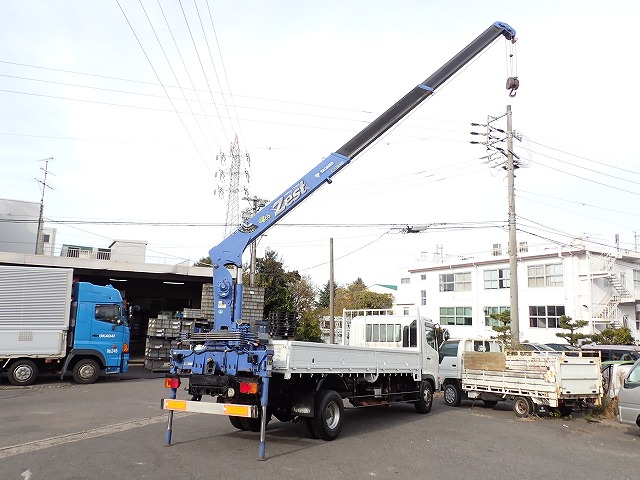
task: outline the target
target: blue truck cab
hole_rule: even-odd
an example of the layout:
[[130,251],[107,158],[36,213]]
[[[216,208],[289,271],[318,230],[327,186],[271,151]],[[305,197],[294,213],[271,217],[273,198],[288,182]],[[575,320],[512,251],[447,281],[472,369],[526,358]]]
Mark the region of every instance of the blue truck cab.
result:
[[68,339],[68,354],[63,371],[72,370],[76,383],[94,383],[102,369],[106,374],[121,373],[128,370],[130,336],[130,330],[123,308],[122,298],[119,291],[111,286],[98,286],[83,281],[73,284],[71,310],[71,321]]

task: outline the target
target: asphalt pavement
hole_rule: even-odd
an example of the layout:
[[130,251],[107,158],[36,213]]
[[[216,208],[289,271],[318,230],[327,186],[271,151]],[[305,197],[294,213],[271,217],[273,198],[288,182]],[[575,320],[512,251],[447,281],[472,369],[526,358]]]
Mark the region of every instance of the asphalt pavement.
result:
[[[419,416],[410,405],[346,410],[343,432],[332,442],[308,439],[297,424],[272,421],[267,428],[267,461],[257,461],[259,433],[237,431],[223,416],[191,414],[175,415],[172,446],[164,446],[168,415],[160,409],[160,399],[168,394],[163,385],[164,372],[147,372],[142,366],[133,365],[126,374],[101,379],[93,385],[76,385],[71,380],[45,379],[30,387],[13,387],[4,379],[0,384],[0,404],[2,424],[0,439],[0,480],[71,480],[100,479],[208,480],[244,478],[277,479],[403,479],[408,478],[493,480],[497,478],[582,480],[589,479],[640,479],[640,429],[612,421],[592,422],[579,412],[566,419],[532,417],[527,419],[515,418],[509,402],[502,402],[492,409],[465,400],[459,408],[445,406],[441,394],[437,395],[431,413]],[[178,398],[186,398],[186,393],[180,390]]]

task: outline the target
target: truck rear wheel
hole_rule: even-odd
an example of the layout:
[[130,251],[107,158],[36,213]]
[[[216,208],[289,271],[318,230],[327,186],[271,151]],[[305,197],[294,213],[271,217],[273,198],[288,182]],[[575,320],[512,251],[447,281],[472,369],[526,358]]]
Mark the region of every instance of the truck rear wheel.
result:
[[300,420],[299,420],[303,431],[309,438],[316,439],[318,438],[314,431],[313,425],[314,419],[309,417],[301,417]]
[[89,384],[93,383],[98,379],[100,372],[100,368],[98,364],[95,360],[87,358],[79,360],[75,365],[73,369],[73,378],[76,383],[81,384]]
[[423,414],[429,413],[432,407],[433,399],[433,391],[430,382],[425,380],[421,382],[420,392],[418,401],[414,405],[417,412]]
[[460,405],[461,401],[461,391],[459,387],[454,381],[445,385],[444,394],[445,403],[449,406],[453,406],[456,407]]
[[533,405],[530,399],[526,397],[520,396],[514,397],[513,405],[513,409],[516,416],[520,418],[525,418],[529,416],[533,411]]
[[243,431],[247,429],[244,426],[241,421],[241,417],[234,416],[230,416],[228,417],[232,426],[237,429]]
[[33,384],[38,374],[38,369],[36,365],[33,361],[26,359],[21,359],[14,362],[10,367],[8,373],[8,378],[11,384],[18,386],[27,386]]
[[315,414],[313,418],[313,430],[317,437],[327,441],[333,440],[338,437],[342,428],[344,411],[344,405],[341,397],[335,390],[323,390],[318,393],[315,404]]

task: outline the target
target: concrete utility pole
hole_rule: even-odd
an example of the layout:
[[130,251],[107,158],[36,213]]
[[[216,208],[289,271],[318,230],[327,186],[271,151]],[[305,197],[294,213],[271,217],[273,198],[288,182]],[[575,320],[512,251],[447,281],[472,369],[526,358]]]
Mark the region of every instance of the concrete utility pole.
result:
[[329,330],[330,328],[329,337],[329,344],[335,344],[334,332],[335,328],[334,307],[334,270],[333,247],[333,238],[330,238],[330,267],[329,290],[329,307],[330,313]]
[[[249,219],[268,203],[268,200],[262,199],[255,196],[251,197],[243,197],[243,200],[246,200],[250,202],[251,206],[243,211],[243,220]],[[250,244],[250,277],[249,286],[254,287],[255,285],[256,269],[257,239]]]
[[515,168],[514,164],[513,143],[512,114],[511,105],[507,105],[507,161],[509,210],[508,213],[509,237],[509,254],[510,276],[510,309],[512,342],[512,346],[516,348],[519,344],[519,333],[520,335],[519,322],[518,288],[517,271],[517,258],[518,248],[516,238],[515,190],[514,183],[515,176],[514,174]]
[[49,157],[51,158],[44,159],[45,163],[45,167],[40,169],[44,171],[44,179],[45,180],[41,181],[37,179],[35,180],[42,185],[41,199],[40,203],[39,218],[38,222],[36,243],[35,250],[36,255],[43,255],[43,217],[44,197],[46,188],[52,188],[47,183],[47,176],[50,172],[48,170],[48,164],[50,160],[53,160],[53,157]]
[[[497,117],[488,116],[487,124],[472,123],[471,126],[486,126],[486,133],[472,132],[472,135],[482,135],[486,136],[485,142],[471,141],[472,144],[483,144],[487,151],[486,157],[488,166],[504,168],[507,172],[508,178],[508,212],[509,244],[508,248],[509,258],[510,286],[510,321],[513,347],[518,346],[520,336],[518,294],[517,262],[518,246],[516,236],[515,191],[514,183],[515,179],[515,169],[519,167],[517,163],[518,157],[513,152],[513,138],[521,139],[513,130],[511,105],[507,105],[506,113]],[[507,127],[506,131],[490,125],[506,115]],[[507,145],[506,150],[498,145],[504,142],[506,137]],[[506,156],[506,165],[503,163]]]

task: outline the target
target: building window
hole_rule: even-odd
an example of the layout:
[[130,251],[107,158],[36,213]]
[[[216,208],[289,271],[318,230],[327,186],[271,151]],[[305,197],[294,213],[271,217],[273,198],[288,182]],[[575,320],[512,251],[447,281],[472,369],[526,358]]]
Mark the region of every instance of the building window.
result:
[[565,315],[565,306],[530,306],[529,310],[530,328],[559,328],[559,317]]
[[424,280],[422,281],[426,280],[426,274],[421,274],[420,276],[420,280]]
[[464,272],[460,273],[440,274],[439,277],[439,292],[454,291],[471,291],[471,272]]
[[409,311],[409,307],[403,307],[403,315],[408,316],[410,312]]
[[427,303],[426,302],[427,299],[426,290],[421,290],[420,295],[421,293],[421,304],[422,306],[426,306]]
[[538,265],[532,265],[528,266],[528,287],[558,287],[563,286],[563,265],[559,262],[558,264]]
[[484,273],[484,289],[501,289],[510,287],[510,271],[507,267],[503,269],[485,270]]
[[633,270],[633,279],[634,289],[640,289],[640,270]]
[[472,326],[472,307],[440,307],[440,325],[463,325]]
[[503,323],[490,317],[491,314],[498,314],[510,309],[510,307],[506,306],[494,306],[492,307],[485,307],[484,311],[485,313],[485,325],[490,327],[497,326],[503,326]]
[[494,244],[493,245],[492,252],[492,256],[498,256],[502,255],[502,251],[501,244],[497,243],[496,243]]
[[410,278],[408,277],[404,277],[406,278],[401,278],[401,284],[410,284]]

